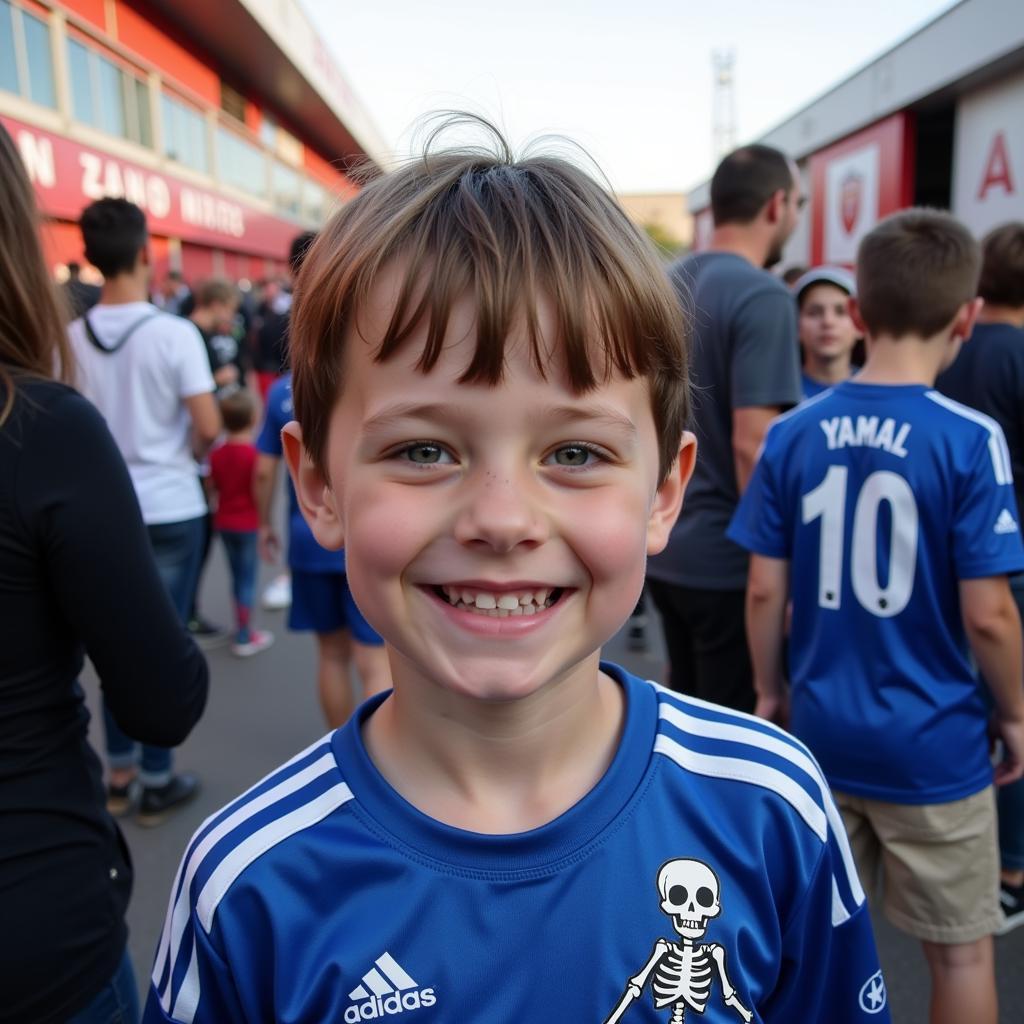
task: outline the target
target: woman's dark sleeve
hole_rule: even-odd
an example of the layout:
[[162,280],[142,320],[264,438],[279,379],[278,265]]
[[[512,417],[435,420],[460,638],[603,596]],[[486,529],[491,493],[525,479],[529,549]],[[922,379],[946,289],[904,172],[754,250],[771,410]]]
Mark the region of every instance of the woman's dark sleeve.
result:
[[181,623],[158,574],[128,469],[100,413],[81,396],[69,389],[35,415],[19,464],[18,492],[22,519],[36,537],[45,561],[45,571],[57,605],[97,669],[106,702],[121,728],[136,740],[162,746],[174,746],[183,741],[202,714],[208,690],[208,669],[205,659]]

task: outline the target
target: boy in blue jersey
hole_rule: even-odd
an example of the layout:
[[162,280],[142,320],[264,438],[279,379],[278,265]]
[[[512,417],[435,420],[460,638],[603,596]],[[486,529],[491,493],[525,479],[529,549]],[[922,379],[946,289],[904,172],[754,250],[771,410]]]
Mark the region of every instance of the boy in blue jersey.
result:
[[762,716],[786,718],[780,644],[786,603],[792,597],[793,621],[790,644],[791,727],[813,750],[837,796],[865,881],[882,879],[884,909],[895,925],[922,939],[932,975],[931,1024],[961,1021],[996,1024],[992,935],[1001,923],[997,899],[998,863],[986,707],[969,660],[969,645],[992,691],[1006,756],[994,772],[997,785],[1020,777],[1024,763],[1024,716],[1020,624],[1006,575],[1024,567],[1009,455],[998,423],[933,391],[936,374],[953,360],[977,317],[978,246],[964,227],[944,213],[915,210],[889,217],[864,238],[859,251],[854,317],[868,336],[868,361],[860,374],[775,422],[729,534],[753,553],[748,588],[748,628]]
[[695,1015],[708,1024],[887,1021],[886,998],[864,900],[837,810],[806,748],[770,724],[672,693],[599,661],[600,648],[627,620],[642,586],[646,556],[664,546],[693,464],[682,310],[654,252],[610,198],[582,171],[556,158],[514,159],[499,139],[496,156],[477,150],[434,153],[368,185],[322,232],[298,280],[291,350],[296,419],[282,435],[300,504],[322,546],[346,549],[349,582],[362,611],[387,644],[395,690],[367,701],[346,727],[319,741],[201,826],[182,860],[152,975],[147,1022],[357,1021],[396,1017],[413,1022],[680,1022]]

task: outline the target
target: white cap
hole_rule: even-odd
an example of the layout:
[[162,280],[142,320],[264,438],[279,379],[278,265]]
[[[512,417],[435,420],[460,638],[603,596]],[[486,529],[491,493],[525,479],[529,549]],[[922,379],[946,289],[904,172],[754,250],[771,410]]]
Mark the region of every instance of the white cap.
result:
[[792,292],[798,303],[805,290],[814,285],[824,283],[836,286],[851,296],[856,296],[856,282],[853,274],[844,268],[836,266],[821,266],[812,269],[803,274],[791,287]]

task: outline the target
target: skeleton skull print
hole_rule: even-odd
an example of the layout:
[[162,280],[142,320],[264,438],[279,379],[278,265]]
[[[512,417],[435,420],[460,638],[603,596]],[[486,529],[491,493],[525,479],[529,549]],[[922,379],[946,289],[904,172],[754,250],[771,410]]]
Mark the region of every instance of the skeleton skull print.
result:
[[753,1020],[753,1013],[742,1004],[726,970],[726,953],[724,947],[715,943],[698,943],[705,935],[709,926],[722,912],[720,880],[714,870],[702,861],[694,859],[674,859],[665,863],[658,872],[657,887],[661,899],[660,908],[670,919],[677,938],[658,938],[644,967],[627,982],[623,995],[616,1007],[606,1019],[605,1024],[614,1024],[623,1019],[630,1005],[641,996],[644,989],[649,983],[655,1006],[659,1010],[670,1009],[669,1024],[683,1024],[688,1010],[701,1015],[705,1013],[716,977],[720,984],[723,1002],[746,1024]]

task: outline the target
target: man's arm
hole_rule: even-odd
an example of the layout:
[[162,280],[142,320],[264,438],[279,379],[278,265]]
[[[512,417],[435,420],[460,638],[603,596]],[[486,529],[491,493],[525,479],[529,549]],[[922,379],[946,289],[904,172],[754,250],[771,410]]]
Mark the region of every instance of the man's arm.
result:
[[192,441],[193,451],[197,458],[203,457],[220,434],[222,427],[221,415],[213,392],[205,392],[184,398],[183,401],[192,422]]
[[748,641],[754,672],[754,685],[757,696],[756,715],[785,726],[788,718],[788,705],[782,668],[784,627],[789,585],[789,564],[787,560],[752,554],[751,558],[746,597],[746,624]]
[[254,477],[254,495],[259,518],[259,546],[261,558],[267,562],[275,562],[280,555],[280,541],[273,528],[271,517],[272,506],[279,470],[280,458],[261,452],[258,455]]
[[1006,576],[961,580],[959,585],[962,614],[969,642],[981,673],[995,700],[997,725],[1005,747],[1005,758],[996,771],[996,784],[1003,784],[1014,781],[1024,773],[1024,667],[1020,618]]
[[732,446],[736,479],[739,494],[743,493],[748,485],[768,428],[772,421],[784,411],[781,406],[751,406],[734,409],[732,417]]

